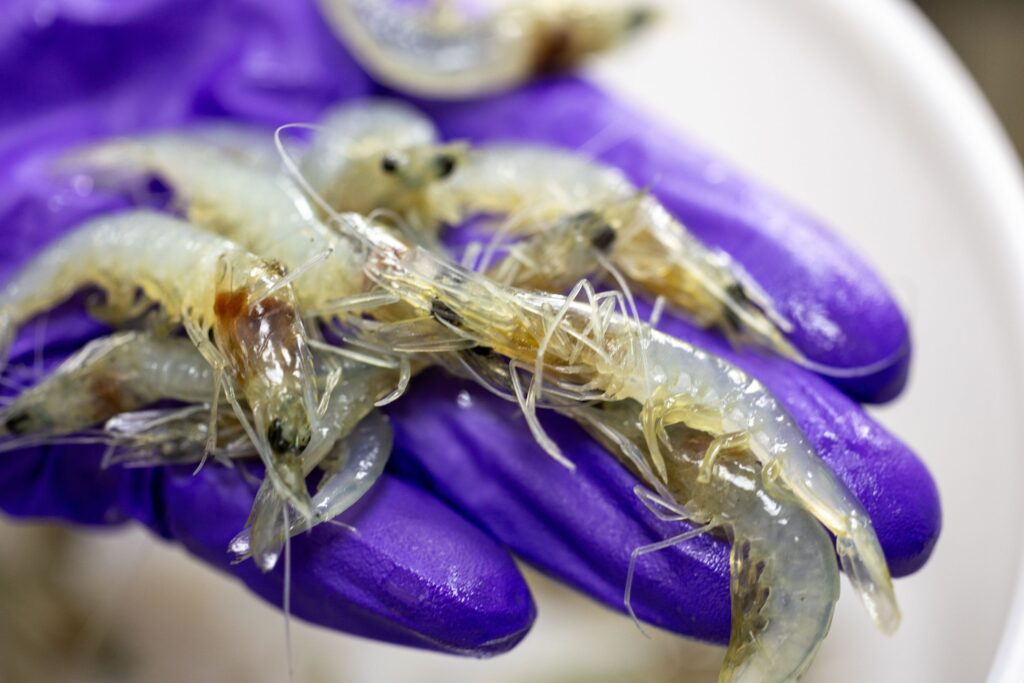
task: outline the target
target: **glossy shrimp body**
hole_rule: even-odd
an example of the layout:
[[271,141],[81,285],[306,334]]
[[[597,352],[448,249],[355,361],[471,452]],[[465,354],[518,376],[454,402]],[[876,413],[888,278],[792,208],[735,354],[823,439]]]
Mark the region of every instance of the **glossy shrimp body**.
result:
[[298,475],[297,457],[310,438],[316,403],[311,361],[296,303],[281,267],[257,257],[224,238],[200,230],[183,221],[150,211],[132,211],[91,220],[45,249],[6,285],[0,295],[0,315],[13,330],[37,314],[50,309],[85,287],[96,286],[105,291],[112,307],[126,314],[139,310],[138,291],[146,304],[157,304],[170,321],[182,324],[215,373],[212,394],[216,399],[222,385],[237,413],[243,411],[235,393],[236,388],[246,400],[256,426],[249,433],[280,492],[303,510],[308,498]]
[[465,145],[458,143],[442,144],[432,121],[410,105],[394,100],[377,98],[356,101],[328,110],[316,128],[316,134],[301,160],[301,172],[313,190],[335,210],[368,214],[383,209],[397,213],[410,223],[422,229],[434,228],[438,221],[455,220],[455,208],[442,203],[449,196],[436,187],[451,176],[465,156]]
[[213,371],[188,339],[170,338],[135,332],[124,332],[92,341],[64,362],[38,384],[16,397],[14,401],[0,412],[0,435],[23,436],[28,434],[50,436],[70,434],[101,423],[121,413],[133,411],[163,399],[196,402],[210,401],[213,382]]
[[[724,682],[778,683],[795,680],[807,668],[828,631],[839,592],[838,572],[830,539],[818,522],[787,491],[769,483],[759,462],[748,453],[715,462],[709,470],[702,461],[711,437],[678,425],[665,431],[672,448],[666,460],[667,472],[663,494],[669,498],[667,504],[652,496],[663,513],[671,511],[706,530],[721,530],[731,543],[730,566],[732,625],[729,644],[718,680]],[[649,458],[644,449],[642,406],[629,400],[599,407],[566,411],[577,419],[626,466],[644,478],[622,447],[626,442]]]
[[637,5],[602,7],[575,0],[541,0],[514,3],[489,15],[471,19],[452,12],[414,11],[401,3],[372,0],[321,0],[322,11],[362,65],[382,82],[401,90],[438,98],[462,98],[505,90],[525,82],[538,73],[572,68],[587,56],[610,49],[628,39],[655,17],[650,8]]
[[[597,294],[580,284],[569,298],[504,286],[449,263],[420,248],[400,248],[382,239],[376,250],[380,257],[368,261],[368,277],[422,311],[429,312],[443,327],[516,362],[534,374],[530,392],[517,392],[528,418],[547,383],[558,392],[582,400],[633,400],[643,406],[644,435],[656,477],[664,481],[667,474],[662,449],[666,428],[679,424],[706,432],[715,438],[705,457],[709,469],[722,454],[747,448],[761,463],[769,480],[779,480],[810,513],[837,536],[836,547],[843,566],[876,624],[887,633],[896,629],[900,618],[886,562],[868,516],[857,499],[822,462],[789,415],[760,383],[723,359],[658,332],[615,310],[627,308],[613,293]],[[555,457],[561,456],[534,418],[528,422],[538,439]],[[579,293],[587,293],[591,300],[580,304],[574,300]]]
[[[509,214],[506,225],[513,233],[535,235],[514,247],[512,254],[519,262],[516,270],[523,272],[529,264],[540,264],[536,272],[522,285],[552,291],[602,271],[610,262],[633,283],[653,296],[661,296],[701,326],[718,328],[735,343],[746,342],[760,345],[803,365],[813,365],[784,336],[793,328],[749,274],[725,253],[708,247],[695,237],[653,197],[637,188],[617,169],[564,150],[527,145],[496,145],[473,150],[461,170],[438,191],[450,195],[444,202],[459,207],[462,214]],[[566,254],[566,266],[553,282],[544,254],[553,251]],[[601,233],[598,242],[580,238],[580,232]]]
[[293,183],[262,166],[249,164],[237,156],[202,139],[176,134],[157,134],[135,138],[115,139],[80,150],[66,160],[65,165],[120,179],[127,173],[155,175],[168,184],[194,224],[243,245],[252,252],[280,262],[293,272],[293,283],[300,307],[305,312],[320,310],[331,297],[343,297],[363,288],[358,251],[337,234],[326,229],[302,193]]

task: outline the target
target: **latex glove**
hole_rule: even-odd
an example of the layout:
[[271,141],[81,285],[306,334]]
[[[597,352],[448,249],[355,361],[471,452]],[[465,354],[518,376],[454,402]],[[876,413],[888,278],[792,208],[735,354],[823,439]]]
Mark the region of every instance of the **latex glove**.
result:
[[[472,409],[457,407],[458,383],[438,374],[417,380],[411,393],[393,408],[398,455],[392,469],[416,487],[388,480],[345,520],[361,529],[359,543],[324,526],[294,543],[296,588],[295,613],[338,629],[384,639],[475,653],[497,652],[515,643],[533,616],[532,606],[511,566],[490,540],[441,508],[422,488],[443,498],[516,552],[596,598],[620,608],[628,555],[634,547],[661,539],[679,528],[657,523],[632,495],[632,477],[572,425],[554,416],[544,421],[579,469],[571,475],[539,451],[508,404],[495,404],[475,391]],[[97,136],[179,125],[199,117],[219,116],[265,124],[315,120],[324,107],[346,97],[379,93],[338,45],[311,5],[257,0],[240,3],[90,0],[33,19],[30,2],[11,3],[0,37],[0,127],[0,219],[9,237],[0,264],[0,279],[55,234],[114,204],[90,192],[86,183],[59,183],[47,177],[46,164],[68,146]],[[837,365],[865,365],[907,344],[906,327],[899,311],[871,271],[813,222],[755,185],[729,173],[704,174],[712,158],[578,81],[566,78],[482,102],[427,106],[447,135],[475,139],[526,137],[574,147],[588,140],[612,121],[636,119],[638,134],[606,155],[641,184],[658,176],[655,193],[700,236],[732,252],[797,323],[797,345],[814,360]],[[831,385],[787,363],[749,353],[736,356],[720,341],[671,319],[662,326],[732,357],[771,387],[872,516],[892,569],[899,576],[924,564],[940,530],[940,513],[935,485],[917,458]],[[0,506],[17,514],[53,516],[89,523],[130,517],[142,520],[219,567],[227,567],[226,540],[241,527],[252,491],[212,468],[193,480],[184,472],[95,474],[95,461],[64,448],[0,459]],[[728,635],[727,549],[723,542],[707,537],[644,559],[638,570],[633,601],[642,617],[678,632],[724,643]],[[51,316],[49,348],[68,352],[94,329],[74,311]],[[898,393],[906,372],[906,360],[883,376],[848,383],[845,389],[864,398],[883,399]],[[275,601],[281,581],[243,565],[231,569],[259,594]],[[463,587],[435,582],[444,566],[480,590],[463,604],[451,604]],[[422,590],[389,590],[393,567],[404,567]],[[823,316],[835,321],[841,337],[821,336]],[[438,511],[415,520],[402,515],[414,505]],[[438,544],[424,557],[424,538]],[[368,533],[381,526],[394,535]],[[390,560],[372,563],[375,552]]]

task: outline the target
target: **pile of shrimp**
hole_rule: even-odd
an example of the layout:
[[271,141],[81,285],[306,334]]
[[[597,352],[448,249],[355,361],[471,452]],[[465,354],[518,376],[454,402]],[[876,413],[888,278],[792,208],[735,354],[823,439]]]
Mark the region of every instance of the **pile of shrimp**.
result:
[[[633,551],[623,600],[628,611],[634,565],[642,555],[711,531],[731,541],[732,630],[720,681],[790,681],[806,670],[830,625],[839,590],[839,562],[878,627],[892,633],[900,620],[889,572],[871,522],[857,499],[822,462],[792,419],[762,384],[722,358],[658,331],[639,317],[633,290],[656,297],[654,319],[666,305],[697,323],[825,374],[849,372],[815,365],[786,339],[792,328],[753,278],[725,254],[701,243],[649,193],[632,185],[621,172],[576,152],[521,144],[478,146],[441,140],[430,120],[406,104],[371,99],[331,109],[318,124],[284,126],[273,134],[223,125],[100,141],[67,153],[55,170],[90,173],[98,184],[123,189],[156,176],[174,192],[169,210],[136,209],[95,217],[48,246],[0,289],[0,368],[22,326],[88,287],[105,295],[89,311],[117,331],[91,342],[0,409],[0,451],[46,443],[105,443],[104,466],[231,465],[239,458],[259,457],[266,470],[247,523],[229,550],[269,572],[290,537],[336,518],[370,489],[387,464],[392,434],[383,407],[401,396],[420,371],[435,364],[518,404],[539,445],[567,468],[573,464],[544,431],[537,411],[554,410],[579,422],[636,476],[636,494],[655,516],[691,523],[686,533]],[[440,240],[443,229],[484,215],[493,231],[487,242],[471,244],[457,261]],[[471,73],[424,78],[395,68],[425,88],[475,89]],[[332,2],[345,26],[349,15],[382,22],[369,2]],[[616,17],[630,32],[640,19]]]

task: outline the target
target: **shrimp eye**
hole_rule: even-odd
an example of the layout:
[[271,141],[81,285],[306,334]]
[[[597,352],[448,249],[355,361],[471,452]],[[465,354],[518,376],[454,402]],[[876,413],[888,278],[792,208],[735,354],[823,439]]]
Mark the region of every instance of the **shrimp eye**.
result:
[[488,357],[492,355],[494,350],[489,347],[481,345],[477,345],[467,350],[474,355],[484,357]]
[[398,158],[391,154],[386,154],[381,160],[381,164],[380,166],[382,171],[387,174],[394,174],[398,172],[400,164]]
[[18,413],[8,418],[4,423],[4,427],[9,434],[18,435],[26,433],[28,430],[28,424],[31,420],[30,416],[26,413]]
[[280,420],[275,418],[272,421],[267,431],[267,439],[272,450],[276,453],[283,453],[292,450],[293,445],[284,437],[283,426]]
[[609,224],[604,224],[591,236],[591,243],[593,247],[600,251],[605,252],[610,248],[615,241],[617,236],[615,231]]
[[431,315],[438,320],[454,327],[458,327],[462,325],[462,318],[452,308],[443,302],[437,299],[433,299],[431,303]]
[[438,156],[435,160],[437,176],[440,179],[446,178],[452,174],[456,168],[457,162],[453,156],[445,154]]

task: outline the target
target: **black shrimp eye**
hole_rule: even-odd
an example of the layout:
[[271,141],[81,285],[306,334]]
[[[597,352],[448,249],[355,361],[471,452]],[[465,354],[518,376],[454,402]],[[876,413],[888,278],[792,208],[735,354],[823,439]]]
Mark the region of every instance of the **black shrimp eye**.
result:
[[276,453],[284,453],[292,450],[293,445],[286,440],[283,433],[283,428],[281,420],[274,418],[268,428],[267,433],[268,442],[272,450]]
[[437,299],[433,299],[431,303],[431,315],[438,320],[454,327],[458,327],[462,325],[462,320],[458,313],[445,303]]
[[25,413],[18,413],[8,418],[4,423],[5,430],[10,434],[15,435],[19,435],[26,432],[31,419],[29,415]]
[[593,247],[602,252],[606,252],[611,247],[615,241],[617,236],[615,231],[609,224],[604,224],[591,236],[591,243]]
[[448,177],[453,173],[457,166],[457,161],[452,155],[440,155],[435,160],[437,172],[437,178],[442,179]]
[[388,154],[381,159],[381,169],[384,173],[391,174],[397,173],[399,169],[399,160],[394,155]]

